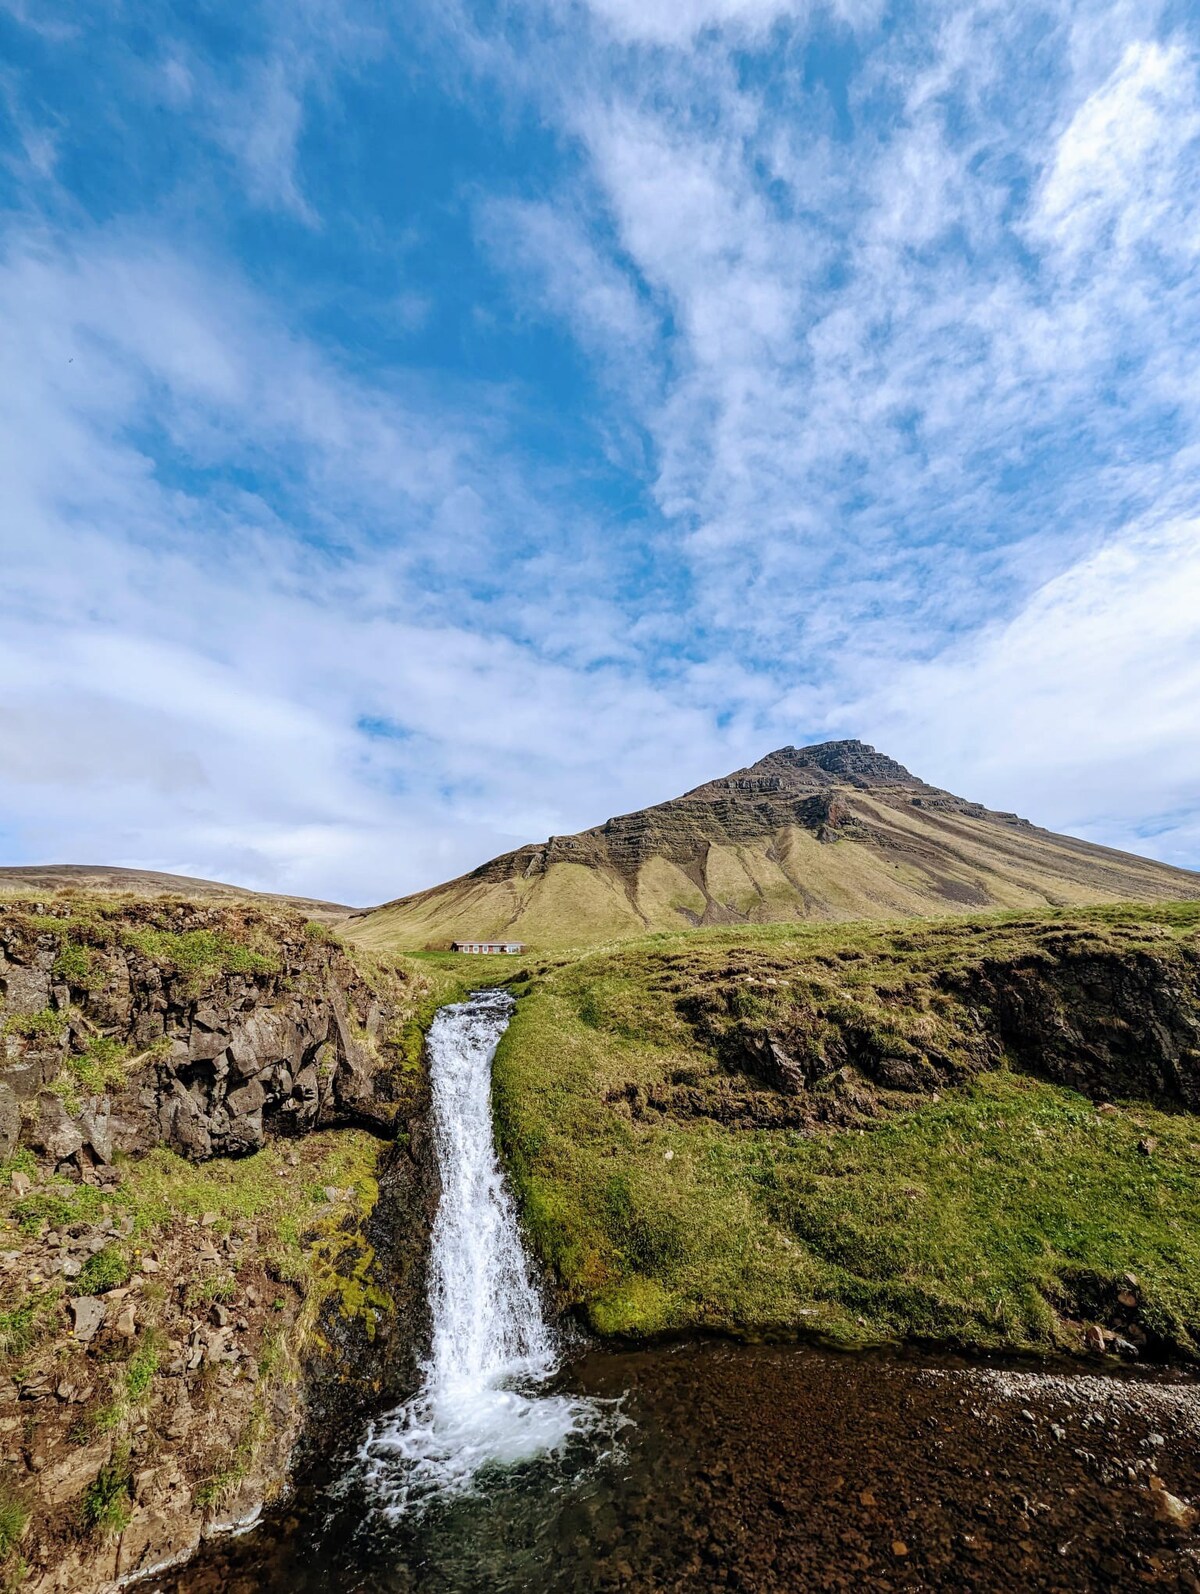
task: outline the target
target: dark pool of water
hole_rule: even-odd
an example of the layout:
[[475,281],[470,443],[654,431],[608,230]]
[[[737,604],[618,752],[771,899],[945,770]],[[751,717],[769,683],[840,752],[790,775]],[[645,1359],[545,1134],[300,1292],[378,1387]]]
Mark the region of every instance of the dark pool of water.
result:
[[1200,1496],[1200,1384],[1167,1377],[1108,1377],[961,1364],[915,1357],[846,1356],[815,1349],[703,1344],[625,1354],[595,1353],[564,1374],[562,1387],[621,1404],[629,1423],[612,1439],[581,1443],[575,1453],[483,1479],[477,1493],[389,1523],[354,1483],[340,1493],[315,1484],[249,1535],[211,1543],[198,1562],[143,1586],[183,1594],[334,1590],[408,1594],[572,1594],[616,1589],[651,1594],[674,1590],[1064,1590],[1185,1589],[1200,1594],[1200,1534],[1168,1519],[1157,1485],[1186,1501]]

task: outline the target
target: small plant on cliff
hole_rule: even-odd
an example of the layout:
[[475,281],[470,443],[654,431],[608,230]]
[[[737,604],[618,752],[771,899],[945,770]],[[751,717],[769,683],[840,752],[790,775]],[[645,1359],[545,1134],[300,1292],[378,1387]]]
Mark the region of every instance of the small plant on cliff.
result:
[[78,989],[92,990],[103,984],[103,975],[93,967],[92,954],[87,948],[68,938],[63,941],[52,967],[53,976],[58,980]]
[[195,1489],[194,1500],[196,1506],[202,1509],[209,1509],[218,1505],[230,1492],[245,1474],[242,1466],[235,1466],[218,1472],[204,1481]]
[[110,1036],[97,1036],[91,1040],[83,1053],[69,1055],[66,1060],[66,1066],[85,1091],[93,1095],[122,1087],[126,1076],[127,1049]]
[[5,1020],[3,1028],[5,1033],[29,1040],[44,1039],[56,1039],[62,1035],[67,1023],[67,1015],[54,1009],[47,1007],[34,1014],[11,1015]]
[[35,1343],[37,1335],[38,1301],[26,1300],[10,1310],[0,1314],[0,1362],[19,1358],[27,1353]]
[[4,1564],[20,1543],[28,1525],[30,1513],[23,1501],[6,1485],[0,1485],[0,1567]]
[[125,1388],[129,1401],[136,1404],[145,1396],[149,1389],[159,1365],[159,1347],[156,1336],[148,1332],[131,1357],[125,1368]]
[[215,1303],[227,1303],[236,1299],[238,1294],[238,1285],[236,1277],[232,1274],[221,1274],[195,1283],[188,1291],[188,1302],[193,1305],[211,1305]]
[[130,1276],[129,1262],[115,1247],[107,1246],[89,1258],[84,1265],[77,1281],[77,1292],[81,1295],[98,1294],[123,1285]]
[[112,1460],[102,1467],[84,1493],[82,1509],[84,1527],[89,1531],[104,1534],[120,1533],[128,1524],[131,1514],[131,1472],[127,1457],[116,1453]]

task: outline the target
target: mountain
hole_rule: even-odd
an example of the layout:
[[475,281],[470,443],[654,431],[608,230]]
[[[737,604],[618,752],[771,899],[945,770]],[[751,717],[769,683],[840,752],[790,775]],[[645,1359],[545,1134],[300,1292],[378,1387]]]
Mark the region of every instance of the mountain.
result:
[[571,836],[560,836],[501,855],[462,877],[354,916],[346,928],[365,945],[415,948],[446,946],[454,937],[512,937],[539,947],[581,945],[694,925],[809,919],[924,917],[974,910],[1200,897],[1200,875],[1037,828],[1015,814],[996,812],[925,783],[891,758],[856,740],[778,749],[751,766],[668,801]]
[[170,895],[191,898],[247,898],[279,903],[293,907],[313,918],[332,923],[343,919],[353,911],[348,906],[299,897],[255,892],[248,889],[203,879],[154,871],[99,865],[30,865],[26,866],[0,866],[0,892],[27,892],[37,894],[71,889],[92,892],[145,895]]

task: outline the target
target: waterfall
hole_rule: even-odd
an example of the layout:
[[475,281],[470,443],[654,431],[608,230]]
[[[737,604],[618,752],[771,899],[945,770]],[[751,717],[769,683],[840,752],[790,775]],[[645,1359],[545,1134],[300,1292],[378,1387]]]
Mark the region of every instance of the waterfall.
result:
[[434,1141],[442,1189],[432,1234],[429,1283],[432,1341],[420,1389],[409,1402],[372,1425],[360,1453],[369,1485],[383,1510],[398,1511],[433,1494],[462,1490],[487,1465],[511,1465],[558,1449],[589,1424],[589,1403],[538,1391],[557,1366],[555,1336],[545,1320],[522,1244],[515,1210],[499,1164],[492,1131],[490,1066],[515,1004],[505,992],[490,991],[438,1011],[428,1035]]

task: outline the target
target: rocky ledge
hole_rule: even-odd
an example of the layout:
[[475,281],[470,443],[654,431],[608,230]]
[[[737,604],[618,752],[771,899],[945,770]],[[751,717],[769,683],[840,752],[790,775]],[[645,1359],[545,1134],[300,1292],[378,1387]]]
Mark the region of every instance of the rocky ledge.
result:
[[36,1590],[104,1588],[191,1552],[203,1537],[244,1520],[286,1487],[315,1429],[410,1387],[423,1311],[423,1260],[432,1201],[417,1013],[429,993],[420,974],[366,960],[296,913],[251,907],[61,897],[0,907],[0,1295],[0,1582]]

